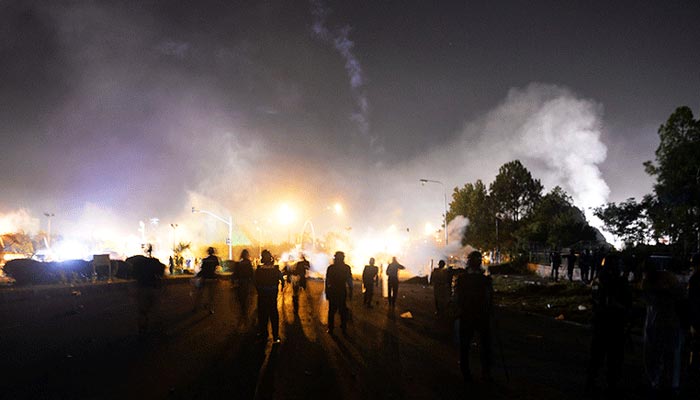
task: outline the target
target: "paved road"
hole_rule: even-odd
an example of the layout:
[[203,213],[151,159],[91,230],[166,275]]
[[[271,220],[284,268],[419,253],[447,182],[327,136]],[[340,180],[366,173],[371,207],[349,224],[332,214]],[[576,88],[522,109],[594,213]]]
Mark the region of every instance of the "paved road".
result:
[[[241,316],[228,282],[219,282],[214,316],[203,311],[193,312],[189,284],[167,285],[156,313],[153,332],[146,341],[137,338],[133,288],[82,290],[79,296],[67,289],[59,294],[35,295],[32,300],[0,303],[3,318],[0,324],[2,362],[10,372],[3,375],[0,395],[9,398],[139,398],[206,399],[215,398],[258,399],[363,399],[490,398],[541,399],[582,398],[582,383],[590,345],[586,328],[544,318],[499,310],[500,341],[495,341],[495,384],[462,384],[458,368],[454,330],[449,324],[435,322],[432,305],[432,290],[419,285],[402,284],[396,310],[392,313],[381,299],[372,310],[363,308],[358,284],[352,301],[353,320],[349,328],[349,337],[332,337],[325,333],[327,304],[322,295],[322,281],[310,281],[307,293],[302,293],[299,313],[293,311],[290,287],[279,298],[282,344],[254,340],[253,315]],[[643,375],[637,350],[628,353],[625,375],[626,397],[643,398]],[[412,319],[400,317],[406,310],[412,312]],[[503,360],[508,366],[509,380],[504,373]],[[474,370],[478,373],[478,359],[474,357]],[[685,398],[696,398],[693,393],[685,393]]]

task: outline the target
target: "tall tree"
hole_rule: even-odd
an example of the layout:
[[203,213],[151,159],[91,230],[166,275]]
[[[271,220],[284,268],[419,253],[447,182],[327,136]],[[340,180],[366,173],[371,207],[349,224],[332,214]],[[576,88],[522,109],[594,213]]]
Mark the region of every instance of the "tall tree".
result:
[[618,204],[614,203],[609,203],[604,206],[595,208],[594,213],[604,224],[603,229],[611,233],[621,239],[624,243],[639,244],[644,244],[651,235],[651,225],[649,221],[647,211],[651,200],[648,195],[643,201],[638,203],[634,198],[629,198],[625,201]]
[[651,203],[654,207],[650,213],[656,233],[660,236],[668,235],[673,243],[686,245],[697,244],[700,227],[700,120],[695,120],[690,107],[679,107],[671,115],[665,124],[661,125],[658,131],[660,142],[655,154],[656,162],[648,161],[644,164],[647,173],[657,178]]
[[459,215],[466,217],[469,221],[463,236],[462,244],[469,244],[477,248],[484,249],[493,248],[495,241],[494,212],[490,198],[485,185],[481,180],[477,180],[474,184],[470,183],[465,184],[461,189],[455,188],[452,195],[452,199],[446,220],[450,221]]
[[491,198],[493,198],[496,210],[502,218],[517,223],[531,211],[535,204],[540,198],[543,187],[538,179],[534,179],[529,171],[522,164],[518,159],[505,164],[499,168],[499,172],[489,189]]
[[551,248],[558,248],[571,245],[581,241],[596,240],[596,231],[588,223],[583,212],[573,204],[572,198],[560,187],[556,186],[536,203],[531,213],[523,222],[521,228],[515,233],[518,240],[523,242],[543,244]]

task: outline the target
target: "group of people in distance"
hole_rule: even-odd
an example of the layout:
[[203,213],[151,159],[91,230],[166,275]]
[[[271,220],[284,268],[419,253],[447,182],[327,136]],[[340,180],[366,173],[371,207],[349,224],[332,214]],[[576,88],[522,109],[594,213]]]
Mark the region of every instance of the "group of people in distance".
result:
[[[661,269],[647,268],[639,291],[646,306],[646,318],[643,329],[645,371],[653,391],[671,395],[679,393],[681,373],[690,360],[689,369],[700,370],[700,256],[695,255],[691,262],[694,271],[685,290],[673,273]],[[478,338],[482,381],[491,382],[493,299],[494,291],[491,277],[482,270],[482,253],[474,251],[468,255],[466,269],[447,269],[442,259],[431,275],[430,282],[434,287],[435,307],[439,318],[459,319],[460,367],[466,383],[472,380],[469,358],[472,340]],[[610,252],[601,259],[591,284],[592,307],[591,354],[584,387],[591,393],[596,393],[600,373],[605,370],[605,391],[616,396],[622,373],[624,349],[632,319],[633,293],[628,279],[623,273],[624,261],[619,252]],[[248,251],[244,250],[234,266],[231,278],[242,316],[247,316],[253,287],[257,292],[257,336],[262,339],[268,339],[268,325],[271,329],[273,343],[280,343],[277,301],[280,288],[292,283],[294,311],[298,311],[300,291],[306,288],[306,276],[311,264],[303,257],[293,266],[281,271],[269,250],[262,250],[259,266],[255,267]],[[348,313],[348,300],[352,300],[353,282],[351,267],[345,263],[345,253],[338,251],[325,272],[325,295],[328,302],[328,334],[334,334],[336,313],[340,315],[340,329],[347,335]],[[139,287],[139,331],[143,331],[147,325],[148,310],[156,300],[159,277],[163,276],[163,264],[143,261],[142,266],[134,271]],[[220,262],[210,247],[196,279],[195,311],[205,299],[204,309],[213,314],[215,271]],[[363,302],[365,307],[372,308],[375,288],[379,286],[381,271],[372,257],[361,274],[364,289]],[[388,306],[392,311],[396,304],[399,282],[399,271],[405,268],[394,257],[385,270],[388,286]]]
[[566,276],[569,281],[574,281],[574,272],[577,265],[580,272],[580,280],[584,283],[589,284],[598,276],[605,253],[602,249],[582,249],[578,255],[572,247],[565,255],[558,251],[551,252],[549,255],[549,262],[551,269],[551,279],[555,281],[559,281],[559,270],[566,261]]
[[[269,250],[262,250],[260,258],[260,265],[254,267],[248,250],[243,250],[239,260],[234,264],[231,279],[242,316],[247,317],[252,288],[257,289],[258,337],[267,338],[269,325],[272,332],[272,341],[278,344],[281,340],[279,333],[279,316],[277,308],[277,297],[280,289],[286,284],[291,284],[294,311],[298,313],[300,291],[306,288],[307,274],[310,268],[310,264],[303,254],[298,262],[281,270]],[[347,334],[348,309],[347,300],[352,300],[353,280],[351,269],[345,262],[345,254],[339,250],[334,256],[333,262],[327,267],[325,281],[325,295],[329,303],[328,318],[328,334],[334,334],[335,314],[340,314],[340,327],[343,334]],[[201,307],[213,315],[214,293],[217,276],[216,268],[220,263],[213,250],[210,246],[208,256],[202,260],[202,265],[194,280],[196,289],[194,311]],[[365,289],[363,302],[368,308],[372,307],[374,290],[379,284],[379,270],[373,257],[364,269],[362,278]],[[398,292],[399,271],[406,268],[394,257],[386,269],[389,290],[388,302],[391,308],[395,306]]]

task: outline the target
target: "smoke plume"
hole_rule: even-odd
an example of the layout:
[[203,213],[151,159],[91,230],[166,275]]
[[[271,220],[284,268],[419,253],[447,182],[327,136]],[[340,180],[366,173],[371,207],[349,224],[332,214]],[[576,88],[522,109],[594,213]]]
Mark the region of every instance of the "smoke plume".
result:
[[[354,43],[350,38],[351,27],[347,25],[332,31],[327,27],[327,17],[329,10],[324,6],[320,0],[311,0],[311,11],[314,18],[312,28],[314,35],[323,41],[333,45],[336,51],[341,55],[345,62],[345,68],[348,75],[350,85],[356,104],[356,110],[352,113],[351,118],[357,125],[361,133],[365,135],[369,135],[369,103],[364,89],[365,81],[361,64],[353,51]],[[370,137],[371,145],[377,139]]]

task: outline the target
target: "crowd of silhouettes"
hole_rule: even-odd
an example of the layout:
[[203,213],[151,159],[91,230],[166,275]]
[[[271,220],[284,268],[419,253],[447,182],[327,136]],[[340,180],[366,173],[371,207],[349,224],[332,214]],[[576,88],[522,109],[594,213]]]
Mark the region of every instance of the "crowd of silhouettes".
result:
[[[700,372],[700,257],[697,253],[691,260],[693,271],[686,288],[673,273],[652,262],[645,263],[643,278],[637,288],[646,307],[643,329],[643,364],[652,394],[658,399],[679,395],[685,371]],[[582,249],[578,255],[572,247],[565,255],[568,280],[574,281],[574,267],[578,263],[581,282],[590,285],[592,306],[590,355],[585,380],[585,391],[592,396],[602,392],[611,397],[619,396],[625,355],[625,344],[629,339],[633,318],[633,290],[628,273],[631,269],[627,264],[638,261],[623,257],[621,253],[599,249]],[[443,259],[431,273],[429,283],[433,286],[435,311],[439,319],[458,320],[459,366],[465,383],[473,382],[470,356],[473,341],[477,341],[483,382],[492,382],[492,353],[494,310],[494,291],[491,276],[482,269],[482,253],[473,250],[467,257],[466,268],[447,268]],[[241,323],[247,321],[254,288],[257,295],[257,337],[267,340],[270,330],[273,343],[280,343],[278,297],[285,284],[291,284],[294,311],[298,313],[300,294],[304,291],[311,266],[303,253],[295,264],[288,263],[281,271],[270,251],[262,250],[259,264],[255,267],[248,250],[243,250],[238,261],[232,266],[231,282],[241,314]],[[354,284],[351,267],[345,262],[345,254],[338,250],[326,270],[324,289],[328,303],[327,332],[334,336],[336,314],[340,315],[340,330],[347,335]],[[165,266],[149,255],[133,265],[137,286],[138,324],[140,334],[147,332],[151,311],[157,303]],[[398,298],[399,272],[405,269],[394,256],[383,272],[372,257],[362,271],[363,305],[372,309],[375,291],[380,285],[382,271],[387,279],[387,300],[389,309],[392,313]],[[216,269],[221,263],[210,246],[195,278],[194,311],[202,307],[213,315],[217,277]],[[550,252],[551,278],[556,281],[562,262],[561,251]]]

